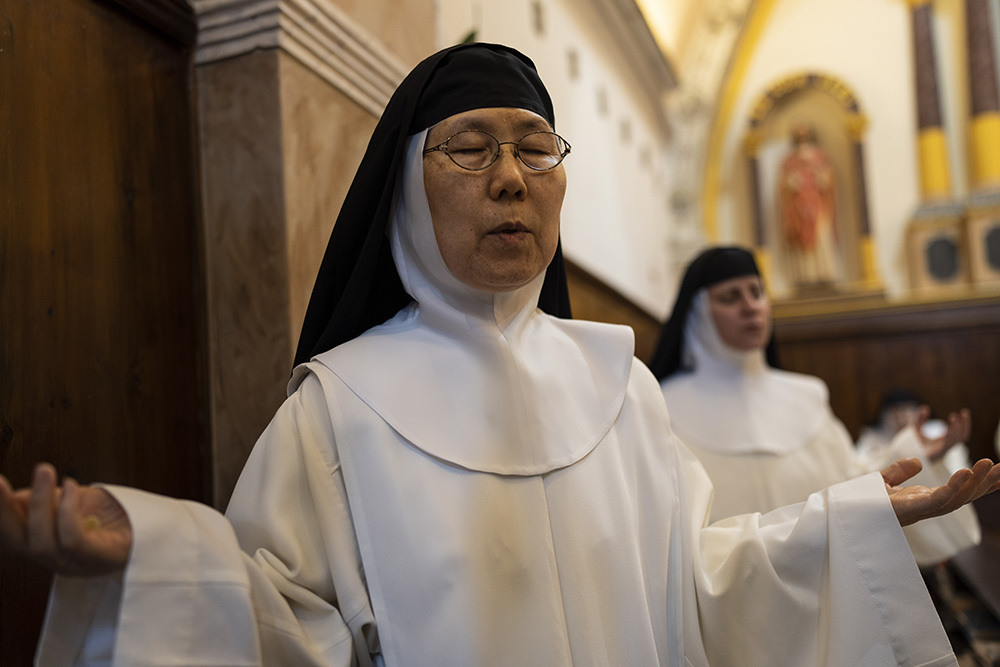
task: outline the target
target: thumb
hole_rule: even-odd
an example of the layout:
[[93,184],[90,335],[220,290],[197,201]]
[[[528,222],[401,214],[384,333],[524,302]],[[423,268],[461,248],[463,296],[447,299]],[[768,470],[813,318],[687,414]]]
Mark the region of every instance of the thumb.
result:
[[880,472],[885,482],[891,486],[898,486],[918,473],[922,470],[922,464],[919,459],[913,458],[899,459]]

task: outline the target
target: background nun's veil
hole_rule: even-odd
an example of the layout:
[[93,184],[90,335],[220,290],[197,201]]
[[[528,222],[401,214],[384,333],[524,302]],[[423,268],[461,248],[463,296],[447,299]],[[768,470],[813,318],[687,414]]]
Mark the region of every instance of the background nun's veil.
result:
[[[729,279],[746,275],[761,275],[751,252],[743,248],[734,246],[711,247],[698,255],[687,267],[670,317],[664,326],[656,349],[648,366],[660,382],[684,369],[684,339],[687,320],[695,295],[702,289]],[[765,351],[767,363],[773,367],[778,368],[773,332]]]

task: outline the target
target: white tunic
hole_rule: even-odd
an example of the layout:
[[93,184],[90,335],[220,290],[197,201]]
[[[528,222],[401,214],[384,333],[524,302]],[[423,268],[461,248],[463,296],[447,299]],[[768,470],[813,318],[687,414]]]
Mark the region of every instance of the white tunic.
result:
[[620,413],[606,436],[576,463],[545,474],[514,476],[474,471],[434,458],[404,439],[364,403],[327,367],[318,362],[279,411],[252,453],[225,519],[205,506],[111,486],[135,527],[135,549],[123,580],[57,578],[39,656],[39,665],[348,665],[380,649],[385,665],[844,665],[956,665],[878,476],[870,475],[811,496],[807,502],[766,515],[747,515],[704,528],[712,491],[701,467],[671,433],[655,379],[636,361]]

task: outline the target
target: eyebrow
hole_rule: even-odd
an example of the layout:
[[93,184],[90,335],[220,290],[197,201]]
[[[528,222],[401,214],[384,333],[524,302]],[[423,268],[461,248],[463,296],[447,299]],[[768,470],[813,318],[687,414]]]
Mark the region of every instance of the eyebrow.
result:
[[[451,134],[462,130],[477,129],[488,131],[496,131],[497,127],[497,123],[489,120],[487,116],[480,114],[472,114],[457,121],[450,129]],[[541,130],[544,131],[551,131],[551,127],[545,119],[535,114],[530,117],[524,117],[520,118],[513,123],[513,129],[528,132]]]

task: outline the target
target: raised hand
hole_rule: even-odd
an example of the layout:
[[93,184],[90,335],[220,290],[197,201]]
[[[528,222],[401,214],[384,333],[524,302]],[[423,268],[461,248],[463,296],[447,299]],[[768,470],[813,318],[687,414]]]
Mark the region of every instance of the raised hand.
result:
[[1000,465],[995,465],[988,459],[979,460],[971,469],[965,468],[956,472],[945,485],[930,487],[916,485],[904,487],[898,486],[922,470],[922,465],[917,458],[898,460],[882,471],[888,495],[901,525],[906,526],[921,520],[949,513],[986,494],[1000,489]]
[[929,461],[934,462],[940,460],[955,444],[967,442],[971,431],[971,415],[969,409],[963,409],[956,413],[950,413],[947,420],[947,430],[944,436],[932,439],[924,436],[921,428],[928,418],[931,410],[926,406],[922,406],[918,414],[914,425],[922,443],[925,455]]
[[0,548],[29,558],[60,574],[78,576],[105,574],[121,569],[127,564],[132,544],[131,524],[121,505],[104,489],[79,485],[73,479],[66,479],[60,488],[57,484],[56,470],[51,465],[43,463],[36,466],[31,488],[14,490],[6,478],[0,475]]

